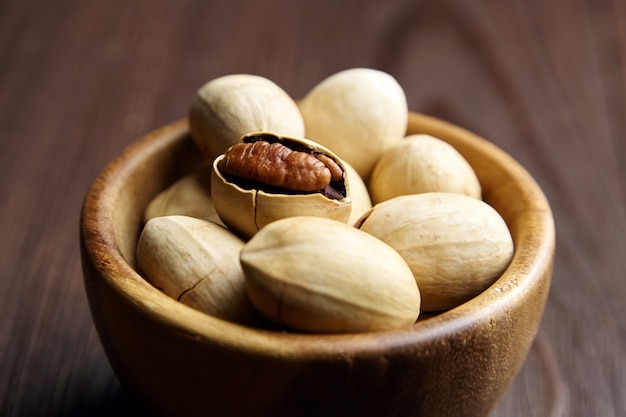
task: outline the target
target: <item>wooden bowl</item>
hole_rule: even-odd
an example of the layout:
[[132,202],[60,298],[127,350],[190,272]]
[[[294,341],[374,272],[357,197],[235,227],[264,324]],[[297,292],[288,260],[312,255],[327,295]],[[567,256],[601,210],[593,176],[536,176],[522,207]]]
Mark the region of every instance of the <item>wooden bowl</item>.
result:
[[87,193],[82,212],[80,237],[84,280],[93,319],[109,361],[121,383],[158,413],[167,416],[366,416],[486,416],[509,387],[525,359],[538,328],[550,286],[555,244],[554,226],[549,204],[535,181],[515,160],[487,141],[463,129],[437,119],[411,113],[407,133],[428,133],[456,146],[474,168],[482,184],[485,200],[499,211],[511,229],[516,248],[512,263],[495,284],[467,303],[404,329],[371,333],[331,335],[292,334],[246,327],[218,319],[187,307],[155,289],[136,272],[135,250],[145,207],[152,198],[184,174],[199,167],[202,162],[189,136],[187,123],[183,120],[153,131],[130,146],[104,169]]

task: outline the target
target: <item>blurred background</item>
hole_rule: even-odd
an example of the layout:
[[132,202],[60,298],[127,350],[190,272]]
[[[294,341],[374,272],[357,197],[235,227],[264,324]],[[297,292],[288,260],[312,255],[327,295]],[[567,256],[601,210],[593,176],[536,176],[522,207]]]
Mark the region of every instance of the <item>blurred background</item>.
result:
[[204,82],[229,73],[252,73],[270,78],[295,98],[303,97],[316,83],[335,72],[352,67],[371,67],[391,73],[405,89],[411,110],[448,120],[482,135],[512,155],[531,172],[550,200],[557,226],[557,255],[552,289],[538,337],[519,376],[492,416],[626,416],[626,325],[622,310],[626,296],[626,166],[626,0],[529,0],[525,1],[399,0],[226,0],[106,0],[0,0],[0,295],[0,416],[150,415],[146,408],[119,386],[95,334],[83,287],[78,248],[78,223],[82,200],[91,182],[108,161],[138,137],[162,125],[186,116],[191,97]]

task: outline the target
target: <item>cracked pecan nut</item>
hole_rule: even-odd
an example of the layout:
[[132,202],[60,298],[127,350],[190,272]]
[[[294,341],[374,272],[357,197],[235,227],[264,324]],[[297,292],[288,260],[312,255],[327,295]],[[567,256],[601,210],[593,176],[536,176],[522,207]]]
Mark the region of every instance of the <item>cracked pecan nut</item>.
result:
[[[241,143],[233,146],[213,161],[211,186],[214,205],[218,214],[226,226],[245,238],[249,238],[265,225],[272,221],[286,217],[301,215],[327,217],[345,222],[353,220],[352,210],[351,179],[355,172],[333,153],[315,142],[302,138],[287,137],[265,132],[256,132],[244,136]],[[362,180],[355,177],[355,184]],[[359,202],[366,200],[359,197]],[[364,187],[356,187],[361,191]]]
[[153,217],[144,226],[137,245],[137,260],[140,271],[151,284],[169,296],[195,309],[223,319],[243,324],[255,323],[258,315],[246,295],[243,273],[238,257],[244,242],[225,228],[209,221],[180,215]]

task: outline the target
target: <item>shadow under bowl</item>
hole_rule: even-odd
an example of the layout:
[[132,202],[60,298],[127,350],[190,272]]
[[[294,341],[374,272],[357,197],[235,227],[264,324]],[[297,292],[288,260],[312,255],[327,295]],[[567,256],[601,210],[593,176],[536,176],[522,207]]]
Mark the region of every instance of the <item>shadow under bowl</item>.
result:
[[509,227],[515,243],[515,254],[509,267],[491,287],[460,307],[418,322],[410,328],[368,333],[328,335],[296,334],[247,327],[215,318],[185,306],[155,289],[136,270],[135,248],[142,225],[143,212],[150,200],[180,177],[201,167],[203,162],[190,137],[186,120],[181,120],[146,135],[127,148],[100,173],[86,195],[80,221],[80,243],[85,286],[95,326],[112,368],[123,385],[158,413],[167,416],[368,416],[487,416],[517,375],[536,335],[550,287],[555,241],[553,218],[546,197],[528,172],[507,154],[489,142],[464,129],[431,117],[411,112],[407,134],[426,133],[451,143],[472,165],[482,185],[484,200],[499,212]]

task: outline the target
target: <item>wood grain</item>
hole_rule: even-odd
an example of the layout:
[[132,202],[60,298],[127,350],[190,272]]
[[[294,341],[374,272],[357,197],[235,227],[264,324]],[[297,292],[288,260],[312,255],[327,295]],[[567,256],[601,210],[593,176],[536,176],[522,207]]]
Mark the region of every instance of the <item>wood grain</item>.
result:
[[307,0],[301,2],[236,0],[223,2],[146,0],[133,1],[5,0],[0,5],[0,217],[0,416],[19,416],[148,414],[117,382],[95,335],[84,292],[78,253],[78,217],[84,192],[105,163],[141,134],[186,115],[191,94],[207,80],[228,73],[253,73],[270,78],[298,98],[324,77],[347,67],[368,66],[391,72],[405,89],[411,110],[437,116],[475,131],[509,152],[533,174],[550,200],[557,226],[557,253],[553,285],[539,336],[519,377],[492,416],[626,416],[626,327],[621,310],[626,291],[626,243],[626,40],[626,2],[622,0],[437,1]]

